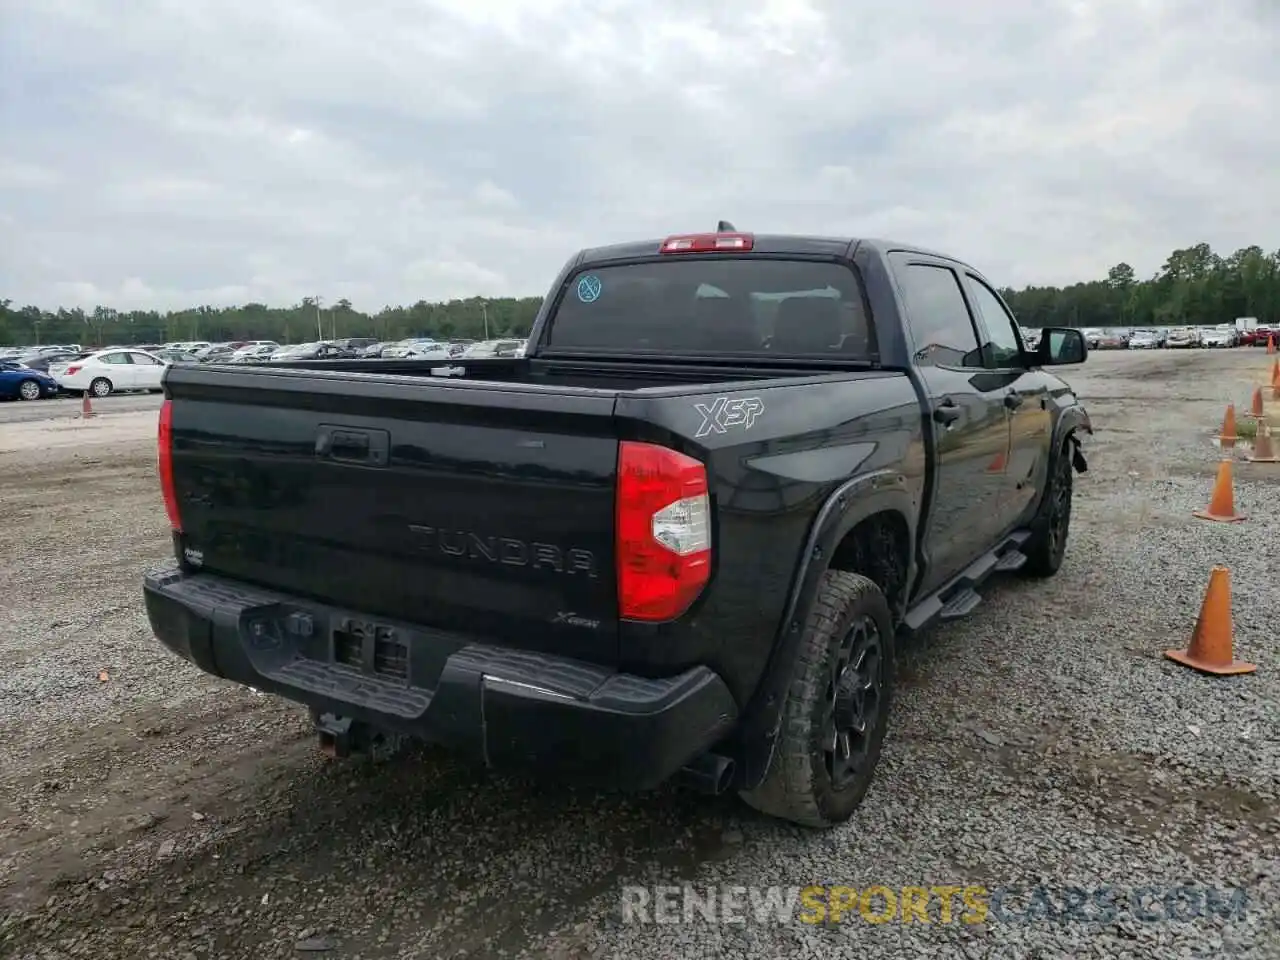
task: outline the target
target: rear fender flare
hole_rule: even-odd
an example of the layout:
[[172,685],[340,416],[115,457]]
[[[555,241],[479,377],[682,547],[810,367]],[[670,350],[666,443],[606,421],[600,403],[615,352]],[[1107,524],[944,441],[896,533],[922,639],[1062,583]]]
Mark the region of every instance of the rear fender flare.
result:
[[[894,470],[879,470],[850,479],[832,491],[815,517],[793,578],[786,605],[766,668],[745,712],[741,733],[742,753],[741,788],[748,789],[759,784],[767,772],[781,724],[783,706],[807,617],[834,552],[846,534],[867,517],[884,512],[898,513],[907,524],[908,544],[914,544],[919,506],[908,490],[905,476]],[[909,556],[906,583],[913,583],[916,570],[915,555]]]

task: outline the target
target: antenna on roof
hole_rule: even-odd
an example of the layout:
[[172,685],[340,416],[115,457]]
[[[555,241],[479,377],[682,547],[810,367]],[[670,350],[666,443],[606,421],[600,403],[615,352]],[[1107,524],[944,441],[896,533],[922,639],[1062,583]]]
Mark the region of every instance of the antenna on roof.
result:
[[721,233],[730,232],[737,232],[735,227],[729,221],[721,220],[718,223],[717,232]]

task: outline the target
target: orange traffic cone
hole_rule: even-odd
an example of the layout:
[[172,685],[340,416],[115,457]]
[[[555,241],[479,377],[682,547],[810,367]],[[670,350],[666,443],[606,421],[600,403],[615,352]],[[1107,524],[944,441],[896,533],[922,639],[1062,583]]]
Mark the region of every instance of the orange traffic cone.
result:
[[1236,421],[1234,404],[1228,404],[1224,418],[1222,429],[1218,439],[1221,446],[1228,449],[1233,448],[1236,440],[1239,439],[1236,429]]
[[83,394],[81,414],[81,418],[90,418],[94,416],[89,392],[86,390]]
[[1252,396],[1250,408],[1246,416],[1252,419],[1256,419],[1262,417],[1264,413],[1264,406],[1261,388],[1255,388]]
[[1003,473],[1006,469],[1007,461],[1006,453],[1003,449],[993,458],[986,469],[986,473],[993,474]]
[[1233,650],[1233,629],[1229,570],[1221,565],[1212,569],[1209,583],[1189,646],[1186,650],[1165,650],[1164,655],[1169,659],[1204,673],[1219,675],[1235,675],[1253,673],[1257,668],[1255,664],[1235,660]]
[[1232,474],[1232,460],[1225,459],[1220,462],[1210,502],[1206,510],[1195,511],[1193,515],[1198,518],[1220,522],[1238,522],[1244,520],[1246,516],[1235,513]]
[[1260,417],[1257,423],[1257,431],[1254,443],[1253,452],[1248,458],[1249,462],[1264,463],[1273,463],[1280,462],[1280,457],[1277,456],[1268,422]]
[[1267,348],[1266,352],[1269,354],[1273,354],[1276,352],[1276,348],[1274,335],[1268,335]]

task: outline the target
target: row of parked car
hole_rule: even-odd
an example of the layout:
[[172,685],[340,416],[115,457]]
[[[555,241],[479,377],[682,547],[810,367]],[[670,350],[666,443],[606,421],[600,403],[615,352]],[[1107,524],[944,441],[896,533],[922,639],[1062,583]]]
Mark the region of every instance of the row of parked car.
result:
[[[1220,324],[1213,326],[1161,327],[1157,328],[1083,328],[1083,333],[1090,349],[1150,349],[1227,348],[1241,346],[1265,346],[1269,337],[1274,336],[1280,342],[1280,331],[1265,327],[1257,327],[1246,330],[1238,329],[1234,324]],[[1023,329],[1023,336],[1029,349],[1035,349],[1039,340],[1039,331]]]
[[[424,337],[388,342],[367,338],[347,338],[286,345],[264,339],[224,342],[193,341],[111,347],[86,353],[78,343],[0,349],[0,399],[38,400],[68,392],[104,396],[125,390],[158,390],[165,365],[172,363],[261,363],[270,361],[372,358],[446,360],[523,356],[527,342],[519,338],[477,341],[468,339],[442,340]],[[1213,326],[1133,329],[1087,327],[1083,332],[1091,349],[1160,349],[1264,346],[1272,336],[1280,343],[1280,330],[1262,326],[1242,331],[1230,323]],[[1022,329],[1027,349],[1036,350],[1040,338],[1038,329]]]
[[376,358],[399,359],[443,359],[518,356],[524,355],[525,341],[518,339],[476,341],[471,339],[441,340],[425,337],[386,342],[368,338],[352,338],[318,341],[285,346],[273,341],[191,342],[175,342],[152,348],[156,355],[173,362],[260,363],[269,361],[290,360]]
[[363,358],[450,360],[522,356],[526,347],[524,339],[441,341],[422,337],[387,344],[365,337],[284,346],[272,341],[192,342],[114,346],[85,352],[78,343],[0,349],[0,399],[38,400],[68,393],[104,397],[112,393],[130,391],[160,391],[163,371],[171,363],[260,363],[276,360],[350,359]]

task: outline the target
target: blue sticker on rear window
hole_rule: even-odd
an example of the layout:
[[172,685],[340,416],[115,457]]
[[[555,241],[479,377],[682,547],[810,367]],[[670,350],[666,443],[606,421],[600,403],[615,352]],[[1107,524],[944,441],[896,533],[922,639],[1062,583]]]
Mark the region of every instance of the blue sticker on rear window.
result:
[[586,303],[595,302],[602,293],[602,284],[599,278],[593,275],[585,275],[577,283],[577,295],[580,301]]

